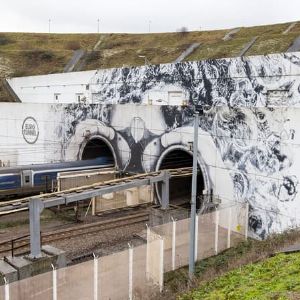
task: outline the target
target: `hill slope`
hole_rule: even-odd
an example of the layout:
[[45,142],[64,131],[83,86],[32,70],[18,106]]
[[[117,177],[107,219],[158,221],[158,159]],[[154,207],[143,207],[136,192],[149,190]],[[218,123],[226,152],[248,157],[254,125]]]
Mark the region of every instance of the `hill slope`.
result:
[[182,300],[198,300],[229,299],[235,300],[245,299],[243,300],[260,299],[300,299],[300,270],[299,266],[300,260],[300,253],[295,253],[291,254],[281,254],[257,264],[251,264],[235,270],[228,273],[200,288],[179,298]]
[[138,56],[146,56],[150,63],[156,64],[172,62],[193,43],[200,43],[199,47],[184,60],[197,60],[238,56],[241,51],[253,38],[257,37],[256,41],[246,54],[248,55],[265,54],[279,52],[285,52],[293,42],[300,34],[300,21],[288,33],[282,34],[292,23],[241,28],[226,41],[222,40],[231,30],[202,31],[169,33],[139,34],[48,34],[26,33],[0,33],[0,79],[5,77],[22,76],[62,72],[76,50],[84,50],[85,54],[75,67],[74,71],[127,66],[144,65],[144,58]]

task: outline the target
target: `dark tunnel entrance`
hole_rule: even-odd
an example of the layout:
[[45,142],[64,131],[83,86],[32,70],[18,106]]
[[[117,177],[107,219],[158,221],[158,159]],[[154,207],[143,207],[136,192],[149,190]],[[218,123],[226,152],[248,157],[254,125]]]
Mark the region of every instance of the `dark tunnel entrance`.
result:
[[[180,205],[190,203],[191,198],[192,180],[192,176],[182,177],[172,178],[170,181],[170,204],[176,205]],[[175,169],[179,168],[192,167],[193,163],[193,158],[192,154],[182,149],[174,149],[166,154],[162,159],[158,170],[169,169]],[[205,188],[203,176],[200,168],[198,164],[197,189],[197,195],[198,196],[201,196],[203,191]],[[161,197],[161,188],[162,187],[158,186],[159,197]],[[197,196],[197,206],[197,208],[201,207]]]
[[115,160],[111,147],[103,140],[99,138],[95,138],[90,140],[89,140],[85,146],[83,151],[82,154],[82,160],[89,160],[99,158],[103,158],[112,163],[115,164]]

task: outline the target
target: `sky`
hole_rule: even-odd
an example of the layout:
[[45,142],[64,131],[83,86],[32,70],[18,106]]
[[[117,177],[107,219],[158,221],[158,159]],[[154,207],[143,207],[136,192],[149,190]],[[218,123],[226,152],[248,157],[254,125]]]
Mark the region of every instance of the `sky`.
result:
[[50,20],[50,31],[59,33],[68,32],[72,33],[79,32],[85,33],[89,32],[94,33],[98,31],[98,18],[100,32],[106,33],[111,32],[127,32],[131,33],[154,32],[166,32],[175,31],[184,26],[191,30],[202,30],[219,29],[288,22],[300,20],[300,0],[146,0],[39,0],[1,0],[0,17],[0,32],[49,32],[49,18]]

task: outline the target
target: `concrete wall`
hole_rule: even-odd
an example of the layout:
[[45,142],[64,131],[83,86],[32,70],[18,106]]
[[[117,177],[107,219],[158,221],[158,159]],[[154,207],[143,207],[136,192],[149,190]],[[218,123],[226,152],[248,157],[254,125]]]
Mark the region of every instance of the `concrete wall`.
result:
[[89,99],[89,82],[97,70],[93,70],[91,71],[77,72],[54,74],[34,76],[20,77],[13,78],[6,80],[22,102],[27,103],[78,103],[78,97]]
[[[300,112],[298,108],[278,108],[270,110],[267,108],[256,110],[249,108],[230,109],[225,107],[217,107],[201,116],[199,132],[198,156],[207,189],[212,188],[215,195],[219,195],[224,200],[249,201],[251,208],[250,224],[254,233],[263,238],[269,232],[281,230],[299,224],[300,197],[298,193],[300,173],[300,160],[297,155],[300,142],[300,137],[297,133]],[[192,140],[193,126],[192,109],[185,107],[130,105],[62,105],[18,104],[8,103],[1,106],[0,137],[0,159],[4,162],[10,160],[11,164],[26,164],[80,159],[87,140],[100,137],[109,143],[113,149],[119,168],[129,171],[149,171],[157,169],[160,160],[165,153],[171,149],[185,149],[189,152],[189,144]],[[35,120],[38,127],[38,140],[30,145],[24,138],[22,132],[22,123],[29,116]],[[14,114],[8,113],[15,110]]]
[[[15,104],[11,103],[1,104],[0,117],[0,160],[14,164],[28,164],[34,162],[45,162],[80,159],[86,143],[91,139],[100,138],[106,141],[112,148],[119,168],[129,171],[145,172],[157,169],[164,154],[173,149],[184,149],[189,152],[189,144],[192,140],[193,126],[193,109],[189,106],[154,106],[141,104],[148,91],[177,86],[187,95],[189,103],[201,105],[203,111],[199,127],[198,157],[207,190],[212,188],[215,195],[219,195],[223,200],[248,201],[250,205],[250,227],[253,234],[260,237],[264,237],[271,232],[280,231],[293,226],[299,226],[300,198],[299,194],[300,160],[298,155],[300,143],[299,127],[300,113],[300,53],[286,54],[177,64],[125,69],[106,70],[95,75],[92,90],[101,104],[86,105],[68,104],[63,105]],[[36,130],[25,130],[38,127],[38,135]],[[108,103],[127,103],[122,105]]]

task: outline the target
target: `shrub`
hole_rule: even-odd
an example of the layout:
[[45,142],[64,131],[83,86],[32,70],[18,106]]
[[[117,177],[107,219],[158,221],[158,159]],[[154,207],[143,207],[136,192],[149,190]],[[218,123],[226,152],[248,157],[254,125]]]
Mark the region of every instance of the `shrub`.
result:
[[49,51],[42,51],[40,54],[40,59],[44,61],[51,61],[54,57],[54,56],[53,52]]
[[69,41],[66,46],[67,49],[70,50],[77,50],[81,48],[80,43],[77,41]]
[[0,35],[0,46],[3,46],[8,44],[11,43],[11,40],[7,37],[4,35]]
[[50,51],[46,50],[39,50],[35,49],[37,50],[32,50],[25,52],[24,56],[29,60],[35,60],[48,61],[52,61],[54,57],[54,53]]
[[101,59],[102,57],[100,51],[93,51],[88,53],[86,58],[86,62],[89,63],[95,62]]

